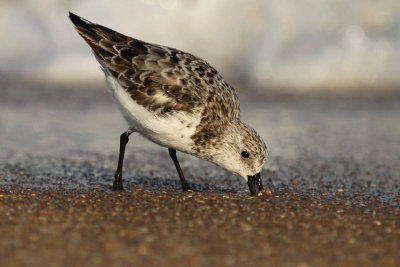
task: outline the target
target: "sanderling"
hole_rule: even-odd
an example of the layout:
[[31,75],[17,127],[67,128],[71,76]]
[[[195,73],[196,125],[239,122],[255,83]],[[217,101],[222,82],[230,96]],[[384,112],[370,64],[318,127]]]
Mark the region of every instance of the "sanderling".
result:
[[72,13],[68,14],[78,32],[92,49],[105,74],[109,90],[116,100],[123,115],[129,126],[128,130],[121,134],[118,165],[112,190],[122,190],[122,171],[125,149],[131,133],[138,132],[155,143],[167,148],[179,175],[183,191],[190,189],[181,169],[176,154],[176,150],[189,154],[214,163],[228,171],[243,177],[247,182],[252,195],[263,188],[260,173],[267,156],[267,152],[265,144],[256,131],[241,120],[239,102],[236,92],[222,77],[216,70],[205,61],[191,54],[169,47],[144,42],[122,34],[105,27],[86,20]]

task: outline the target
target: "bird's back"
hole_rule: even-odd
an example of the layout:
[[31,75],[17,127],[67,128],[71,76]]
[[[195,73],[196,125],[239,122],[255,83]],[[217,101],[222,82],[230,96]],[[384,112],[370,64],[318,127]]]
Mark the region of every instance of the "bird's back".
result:
[[[234,90],[213,67],[203,60],[191,54],[167,47],[148,43],[126,36],[103,26],[90,22],[70,13],[70,17],[79,33],[92,49],[107,75],[107,79],[113,91],[117,86],[125,92],[118,92],[120,98],[113,92],[119,102],[130,102],[146,110],[157,119],[176,117],[183,122],[178,128],[182,126],[187,127],[187,133],[193,141],[199,136],[212,138],[217,135],[224,125],[238,119],[240,111],[238,98]],[[125,118],[129,121],[128,116],[136,116],[128,110],[123,110]],[[145,118],[130,118],[136,120],[130,123],[137,123]],[[145,129],[149,125],[142,125]],[[174,128],[170,131],[178,130]]]

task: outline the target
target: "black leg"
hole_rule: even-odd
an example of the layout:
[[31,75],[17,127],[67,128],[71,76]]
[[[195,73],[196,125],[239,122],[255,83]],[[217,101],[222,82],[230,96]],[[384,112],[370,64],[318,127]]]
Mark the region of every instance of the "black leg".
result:
[[190,189],[191,189],[186,180],[181,169],[180,165],[176,156],[176,150],[172,149],[168,148],[169,154],[173,161],[175,165],[177,171],[180,178],[180,179],[182,186],[182,191],[184,192]]
[[126,145],[127,144],[129,140],[129,136],[132,132],[132,130],[128,130],[120,135],[120,147],[119,156],[118,165],[117,169],[115,173],[115,180],[113,184],[113,190],[115,191],[119,190],[123,190],[122,177],[122,172],[124,157]]

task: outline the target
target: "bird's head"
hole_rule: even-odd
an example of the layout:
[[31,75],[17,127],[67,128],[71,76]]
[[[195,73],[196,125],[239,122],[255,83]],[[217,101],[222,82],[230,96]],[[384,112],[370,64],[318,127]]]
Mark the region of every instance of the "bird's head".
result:
[[267,158],[267,149],[264,142],[255,130],[241,121],[239,120],[228,124],[219,136],[217,140],[213,145],[209,146],[206,159],[229,171],[242,177],[247,181],[251,194],[255,195],[256,189],[260,190],[263,189],[260,174],[262,168]]

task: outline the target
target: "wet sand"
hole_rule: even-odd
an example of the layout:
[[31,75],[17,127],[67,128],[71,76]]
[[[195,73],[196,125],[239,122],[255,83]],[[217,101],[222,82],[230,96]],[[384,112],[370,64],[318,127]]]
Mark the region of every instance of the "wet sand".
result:
[[255,127],[266,141],[270,157],[262,172],[263,181],[266,191],[259,197],[250,197],[244,180],[230,174],[211,164],[181,153],[177,155],[189,183],[196,192],[181,193],[179,179],[166,149],[152,144],[138,135],[132,135],[128,144],[123,175],[126,192],[116,193],[111,191],[118,153],[119,135],[126,129],[126,125],[105,88],[59,88],[32,86],[21,82],[0,82],[0,266],[107,266],[111,265],[194,266],[400,266],[400,116],[400,97],[361,98],[325,97],[241,96],[241,105],[244,119]]
[[106,190],[24,190],[11,188],[0,190],[0,257],[2,266],[74,266],[81,265],[111,266],[145,265],[160,266],[254,266],[260,265],[281,266],[352,266],[356,265],[373,266],[396,266],[400,261],[399,247],[400,243],[400,209],[387,209],[378,201],[369,201],[349,204],[345,198],[340,200],[321,194],[310,198],[297,196],[291,192],[273,192],[265,190],[262,196],[255,197],[213,192],[198,192],[180,193],[171,188],[165,188],[157,193],[147,187],[116,193]]

